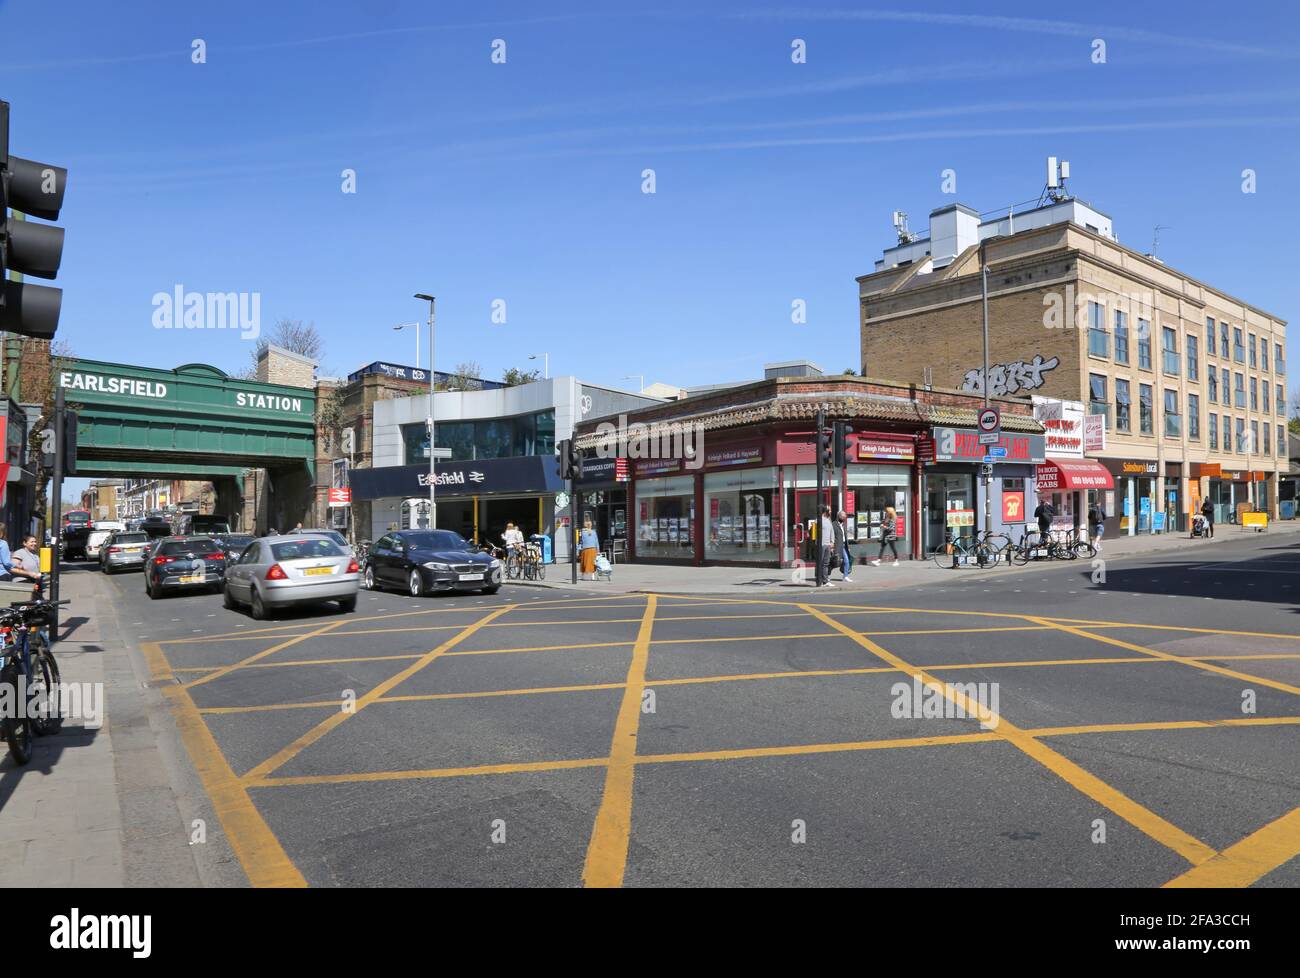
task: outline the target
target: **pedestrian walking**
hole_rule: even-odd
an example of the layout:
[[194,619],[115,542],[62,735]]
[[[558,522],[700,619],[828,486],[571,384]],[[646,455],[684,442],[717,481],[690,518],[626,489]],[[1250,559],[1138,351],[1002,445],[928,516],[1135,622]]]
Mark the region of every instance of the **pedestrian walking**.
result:
[[822,571],[823,586],[831,587],[835,586],[829,579],[831,570],[837,555],[835,539],[835,524],[831,517],[831,511],[829,505],[822,505],[820,509],[818,527],[818,554]]
[[896,510],[891,506],[887,506],[884,511],[881,526],[880,551],[877,558],[872,561],[873,566],[880,566],[884,555],[886,546],[888,546],[893,556],[892,567],[899,567],[899,556],[896,548],[897,532],[897,517]]
[[1208,538],[1214,538],[1214,506],[1207,497],[1201,508],[1201,513],[1204,518],[1205,536]]
[[590,519],[585,519],[579,538],[580,571],[583,579],[596,580],[596,558],[599,547],[599,541]]
[[1100,551],[1102,547],[1102,539],[1104,532],[1104,522],[1106,518],[1106,514],[1100,501],[1098,501],[1089,509],[1088,516],[1089,530],[1091,541],[1095,549]]
[[837,529],[840,540],[841,570],[843,582],[852,583],[851,572],[853,565],[853,556],[848,545],[848,516],[844,510],[840,510],[837,515]]

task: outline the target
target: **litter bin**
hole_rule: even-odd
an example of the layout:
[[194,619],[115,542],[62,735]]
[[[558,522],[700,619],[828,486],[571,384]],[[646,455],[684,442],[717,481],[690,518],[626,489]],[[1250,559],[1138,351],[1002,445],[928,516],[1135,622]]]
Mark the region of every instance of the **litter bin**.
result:
[[548,564],[553,562],[552,549],[552,540],[549,535],[541,534],[534,534],[529,537],[529,542],[539,545],[541,548],[543,563]]

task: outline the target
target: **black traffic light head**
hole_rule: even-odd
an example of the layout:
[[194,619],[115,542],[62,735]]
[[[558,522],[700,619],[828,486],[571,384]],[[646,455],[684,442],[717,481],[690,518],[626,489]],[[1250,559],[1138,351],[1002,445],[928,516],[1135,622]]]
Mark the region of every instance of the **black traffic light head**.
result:
[[9,104],[0,100],[0,329],[38,338],[52,338],[56,330],[61,306],[61,290],[9,279],[9,272],[50,279],[58,274],[64,244],[64,230],[60,228],[19,219],[10,210],[46,220],[57,220],[63,202],[67,176],[66,169],[9,155]]
[[823,429],[818,432],[818,444],[820,463],[824,469],[830,469],[835,467],[834,462],[834,449],[833,438],[830,433]]
[[571,478],[576,480],[583,478],[583,454],[572,441],[568,441],[568,445],[570,456],[570,462],[569,466],[571,473]]
[[848,462],[848,436],[849,424],[845,421],[836,421],[833,425],[832,443],[833,468],[839,469],[844,468]]
[[77,474],[76,460],[79,417],[77,412],[65,409],[64,416],[64,427],[61,440],[61,448],[63,455],[63,473],[65,477]]

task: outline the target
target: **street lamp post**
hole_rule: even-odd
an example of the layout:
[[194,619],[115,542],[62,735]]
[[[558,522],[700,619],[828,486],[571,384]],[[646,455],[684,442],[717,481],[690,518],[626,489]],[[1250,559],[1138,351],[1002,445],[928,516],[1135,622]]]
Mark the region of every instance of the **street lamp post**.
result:
[[540,354],[533,354],[528,356],[528,360],[536,360],[539,356],[543,358],[544,366],[544,379],[549,379],[549,353],[542,353]]
[[436,521],[435,434],[436,429],[434,415],[434,384],[435,380],[434,363],[435,297],[429,294],[418,293],[413,297],[429,302],[428,322],[430,333],[429,349],[430,353],[428,414],[429,454],[429,473],[430,529],[436,528]]

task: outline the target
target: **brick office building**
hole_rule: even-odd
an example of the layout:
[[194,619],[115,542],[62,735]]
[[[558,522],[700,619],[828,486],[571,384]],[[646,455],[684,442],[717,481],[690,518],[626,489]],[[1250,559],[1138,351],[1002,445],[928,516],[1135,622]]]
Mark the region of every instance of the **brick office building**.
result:
[[903,380],[982,391],[982,259],[988,262],[990,391],[1085,402],[1087,414],[1103,418],[1105,445],[1087,451],[1111,473],[1114,489],[1088,493],[1108,503],[1108,532],[1138,533],[1162,528],[1186,529],[1188,514],[1209,497],[1221,521],[1254,504],[1277,516],[1279,474],[1285,471],[1285,321],[1116,241],[1109,216],[1060,192],[1043,206],[983,222],[976,211],[955,203],[931,213],[929,236],[902,235],[859,283],[863,372]]
[[[718,389],[622,415],[583,421],[575,430],[578,447],[595,458],[578,488],[580,518],[591,515],[610,486],[626,492],[628,558],[645,562],[787,566],[810,557],[812,545],[805,528],[818,509],[814,419],[821,408],[829,421],[843,418],[850,423],[849,464],[828,477],[822,500],[849,513],[850,541],[859,559],[876,556],[884,507],[893,505],[899,514],[899,553],[919,558],[941,544],[948,533],[968,535],[983,524],[984,490],[977,477],[982,450],[974,428],[982,396],[859,377],[779,377]],[[1004,528],[1003,515],[1011,504],[1012,530],[1018,534],[1036,463],[1044,461],[1044,434],[1028,397],[992,398],[1002,413],[1003,444],[1009,459],[992,482],[993,529]],[[627,459],[625,466],[608,461],[614,455]]]

